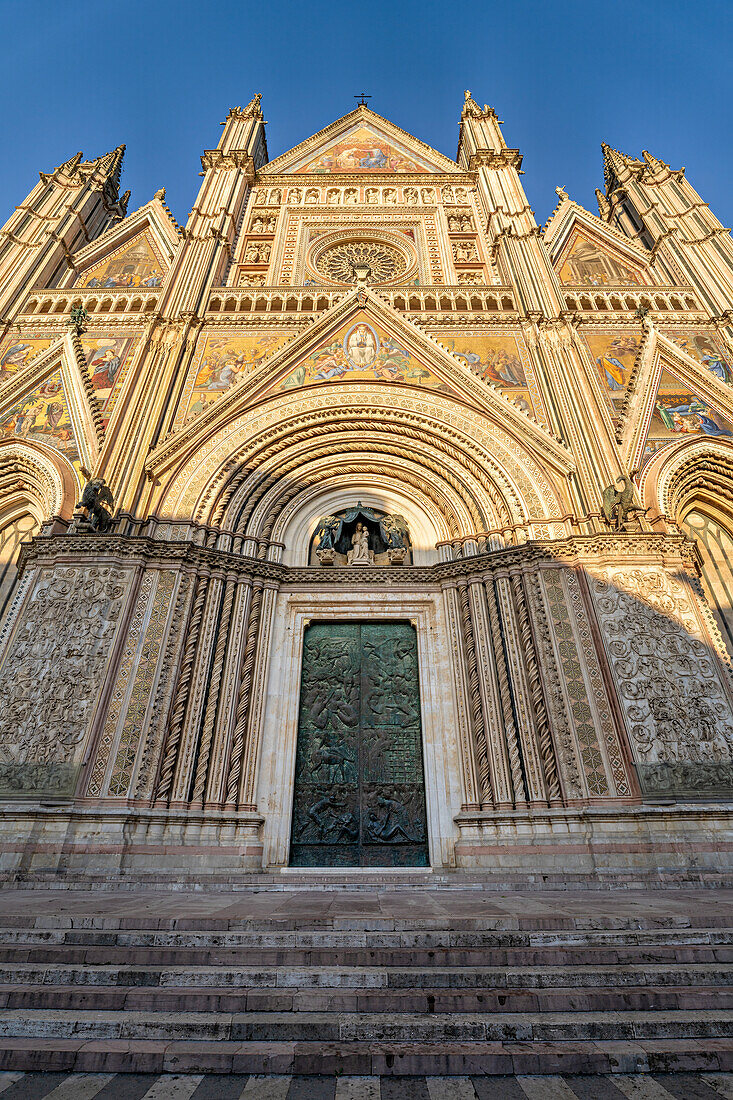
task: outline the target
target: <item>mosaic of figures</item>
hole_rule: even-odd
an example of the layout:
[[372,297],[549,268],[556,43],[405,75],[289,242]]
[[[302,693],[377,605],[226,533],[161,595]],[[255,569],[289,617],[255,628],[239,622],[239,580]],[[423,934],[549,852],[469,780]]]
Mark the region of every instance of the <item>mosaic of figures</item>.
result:
[[536,380],[526,347],[521,339],[515,335],[465,335],[460,332],[439,331],[432,334],[471,370],[478,377],[493,384],[514,401],[520,408],[542,422],[546,421]]
[[[611,410],[616,414],[620,410],[641,342],[640,329],[625,329],[608,332],[586,332],[585,337],[607,393]],[[708,368],[714,376],[729,385],[733,379],[733,366],[710,334],[692,330],[662,330],[665,336],[672,340],[687,354]]]
[[664,335],[675,342],[685,353],[702,364],[721,381],[727,384],[733,384],[733,364],[712,335],[693,330],[663,330]]
[[270,356],[290,339],[294,332],[278,330],[277,332],[262,332],[240,336],[217,335],[207,337],[200,341],[186,387],[176,426],[191,419],[206,408],[231,387],[254,371]]
[[733,439],[733,424],[690,388],[689,384],[681,381],[670,370],[662,370],[643,458],[644,464],[657,452],[671,442],[689,436]]
[[609,285],[616,286],[639,285],[642,281],[638,274],[629,267],[620,263],[610,254],[601,249],[596,243],[581,234],[575,234],[572,244],[559,272],[561,282],[574,285],[601,286]]
[[0,385],[7,381],[15,372],[22,370],[33,362],[39,354],[48,349],[57,337],[50,338],[24,337],[19,338],[11,337],[0,350]]
[[157,255],[147,233],[142,233],[123,247],[83,274],[77,284],[89,288],[151,288],[160,286],[164,276],[163,264]]
[[51,447],[62,454],[78,469],[81,463],[60,371],[51,375],[31,393],[26,395],[5,413],[0,423],[0,438],[13,438],[39,442]]
[[[102,407],[103,419],[107,420],[113,407],[112,394],[121,382],[131,359],[134,340],[133,336],[101,337],[91,337],[85,335],[82,342],[87,364],[98,399]],[[35,336],[11,338],[0,351],[0,385],[16,372],[28,366],[58,338],[39,337]]]
[[586,332],[585,337],[607,394],[612,412],[619,413],[641,342],[641,333],[638,328],[622,330],[615,329],[611,332]]
[[360,315],[356,320],[343,327],[331,340],[314,351],[281,383],[280,388],[285,390],[313,384],[345,380],[394,382],[423,387],[448,393],[449,389],[433,372],[420,362],[392,336]]
[[410,173],[434,171],[433,167],[423,160],[416,157],[369,127],[358,126],[321,150],[297,169],[298,173],[406,172]]

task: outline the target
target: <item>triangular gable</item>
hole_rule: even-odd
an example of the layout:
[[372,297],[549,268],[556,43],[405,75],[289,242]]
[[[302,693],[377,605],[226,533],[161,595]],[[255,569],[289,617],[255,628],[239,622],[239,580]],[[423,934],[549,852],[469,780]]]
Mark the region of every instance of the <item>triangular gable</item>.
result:
[[648,285],[654,282],[647,272],[652,258],[643,246],[627,238],[617,230],[570,199],[561,191],[561,201],[543,229],[543,237],[550,253],[551,260],[561,282],[567,285],[610,286]]
[[607,245],[601,243],[586,231],[575,229],[555,266],[562,284],[596,286],[623,286],[640,285],[643,281],[641,273],[619,259]]
[[[112,395],[118,393],[132,357],[136,341],[133,335],[93,336],[86,334],[80,338],[89,375],[102,415],[102,422],[105,427],[110,417],[115,399]],[[9,382],[16,375],[34,365],[37,358],[50,347],[56,338],[46,336],[24,335],[7,338],[0,347],[0,395],[4,384]]]
[[[164,201],[162,190],[152,200],[117,223],[99,237],[73,255],[74,271],[64,280],[62,285],[88,286],[90,280],[99,280],[100,285],[110,278],[109,288],[124,287],[127,275],[132,276],[131,285],[139,286],[152,285],[158,282],[158,274],[166,275],[180,239],[180,229]],[[131,248],[132,256],[126,255]]]
[[121,246],[108,253],[102,260],[80,273],[75,285],[86,288],[148,288],[160,286],[168,265],[161,253],[156,247],[149,230],[145,230]]
[[460,172],[458,166],[451,160],[367,108],[360,107],[268,164],[262,170],[263,174],[291,173],[323,175],[405,173],[433,173]]
[[52,449],[65,458],[76,471],[78,481],[81,470],[93,467],[100,449],[95,423],[95,411],[91,406],[77,362],[72,337],[67,335],[60,338],[25,370],[14,375],[0,392],[0,438],[36,442]]
[[692,358],[652,326],[647,324],[643,345],[639,354],[625,405],[621,440],[623,461],[631,468],[642,467],[660,449],[689,437],[704,438],[733,439],[733,389],[714,374],[708,366]]
[[292,339],[246,379],[239,382],[215,404],[193,418],[184,429],[161,444],[152,454],[149,467],[152,476],[171,465],[176,454],[201,444],[234,417],[261,404],[274,395],[323,385],[340,386],[353,382],[408,386],[414,390],[436,389],[486,415],[517,436],[543,460],[564,473],[574,465],[569,450],[490,383],[477,379],[464,363],[369,291],[353,291],[323,314],[315,324]]

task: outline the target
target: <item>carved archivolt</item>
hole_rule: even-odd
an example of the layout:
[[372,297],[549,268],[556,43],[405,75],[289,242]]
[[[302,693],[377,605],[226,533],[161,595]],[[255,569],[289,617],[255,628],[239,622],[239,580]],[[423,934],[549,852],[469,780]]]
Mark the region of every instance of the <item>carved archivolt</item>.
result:
[[0,444],[0,506],[11,503],[14,498],[23,498],[40,524],[56,514],[66,519],[71,517],[76,501],[78,486],[72,469],[63,457],[40,444],[11,440]]
[[727,443],[705,439],[682,443],[650,464],[642,479],[641,488],[645,504],[652,508],[651,516],[660,513],[678,523],[693,502],[706,499],[730,512],[733,518],[733,447]]
[[[560,515],[565,510],[540,468],[518,441],[477,413],[444,399],[389,392],[389,403],[377,387],[353,385],[334,391],[289,396],[266,404],[256,413],[245,414],[219,431],[189,458],[163,490],[156,510],[162,515],[183,518],[195,517],[204,522],[220,522],[226,514],[228,527],[232,516],[231,502],[240,485],[263,470],[267,462],[279,455],[284,462],[290,460],[288,449],[301,439],[312,448],[326,443],[330,435],[334,463],[351,432],[355,439],[390,442],[427,454],[425,475],[435,476],[427,463],[433,456],[443,466],[443,477],[480,484],[483,501],[475,505],[486,521],[495,512],[509,527]],[[562,533],[547,525],[536,530],[540,538]],[[242,519],[237,519],[238,530],[242,530]]]

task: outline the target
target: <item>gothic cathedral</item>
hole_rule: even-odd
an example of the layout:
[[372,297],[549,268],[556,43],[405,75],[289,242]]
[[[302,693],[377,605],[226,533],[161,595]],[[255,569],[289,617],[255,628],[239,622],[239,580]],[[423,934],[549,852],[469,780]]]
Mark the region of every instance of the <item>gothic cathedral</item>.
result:
[[548,224],[538,227],[521,185],[521,152],[506,146],[496,114],[465,93],[455,161],[361,105],[275,160],[268,159],[260,97],[228,112],[217,147],[202,153],[202,186],[186,226],[176,224],[162,190],[133,213],[120,189],[123,147],[93,161],[77,156],[45,174],[0,233],[0,841],[4,879],[232,882],[306,869],[411,868],[410,874],[467,872],[500,882],[718,882],[728,869],[733,763],[733,241],[683,174],[645,151],[641,160],[603,145],[605,184],[592,215],[561,190]]

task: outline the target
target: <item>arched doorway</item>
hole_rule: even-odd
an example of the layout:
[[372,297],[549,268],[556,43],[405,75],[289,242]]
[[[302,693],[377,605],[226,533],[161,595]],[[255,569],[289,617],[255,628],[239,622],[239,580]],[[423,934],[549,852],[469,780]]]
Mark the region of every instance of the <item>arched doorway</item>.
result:
[[3,618],[10,605],[17,575],[17,563],[22,543],[28,540],[40,530],[41,522],[39,517],[33,513],[27,500],[18,500],[0,511],[0,622]]

